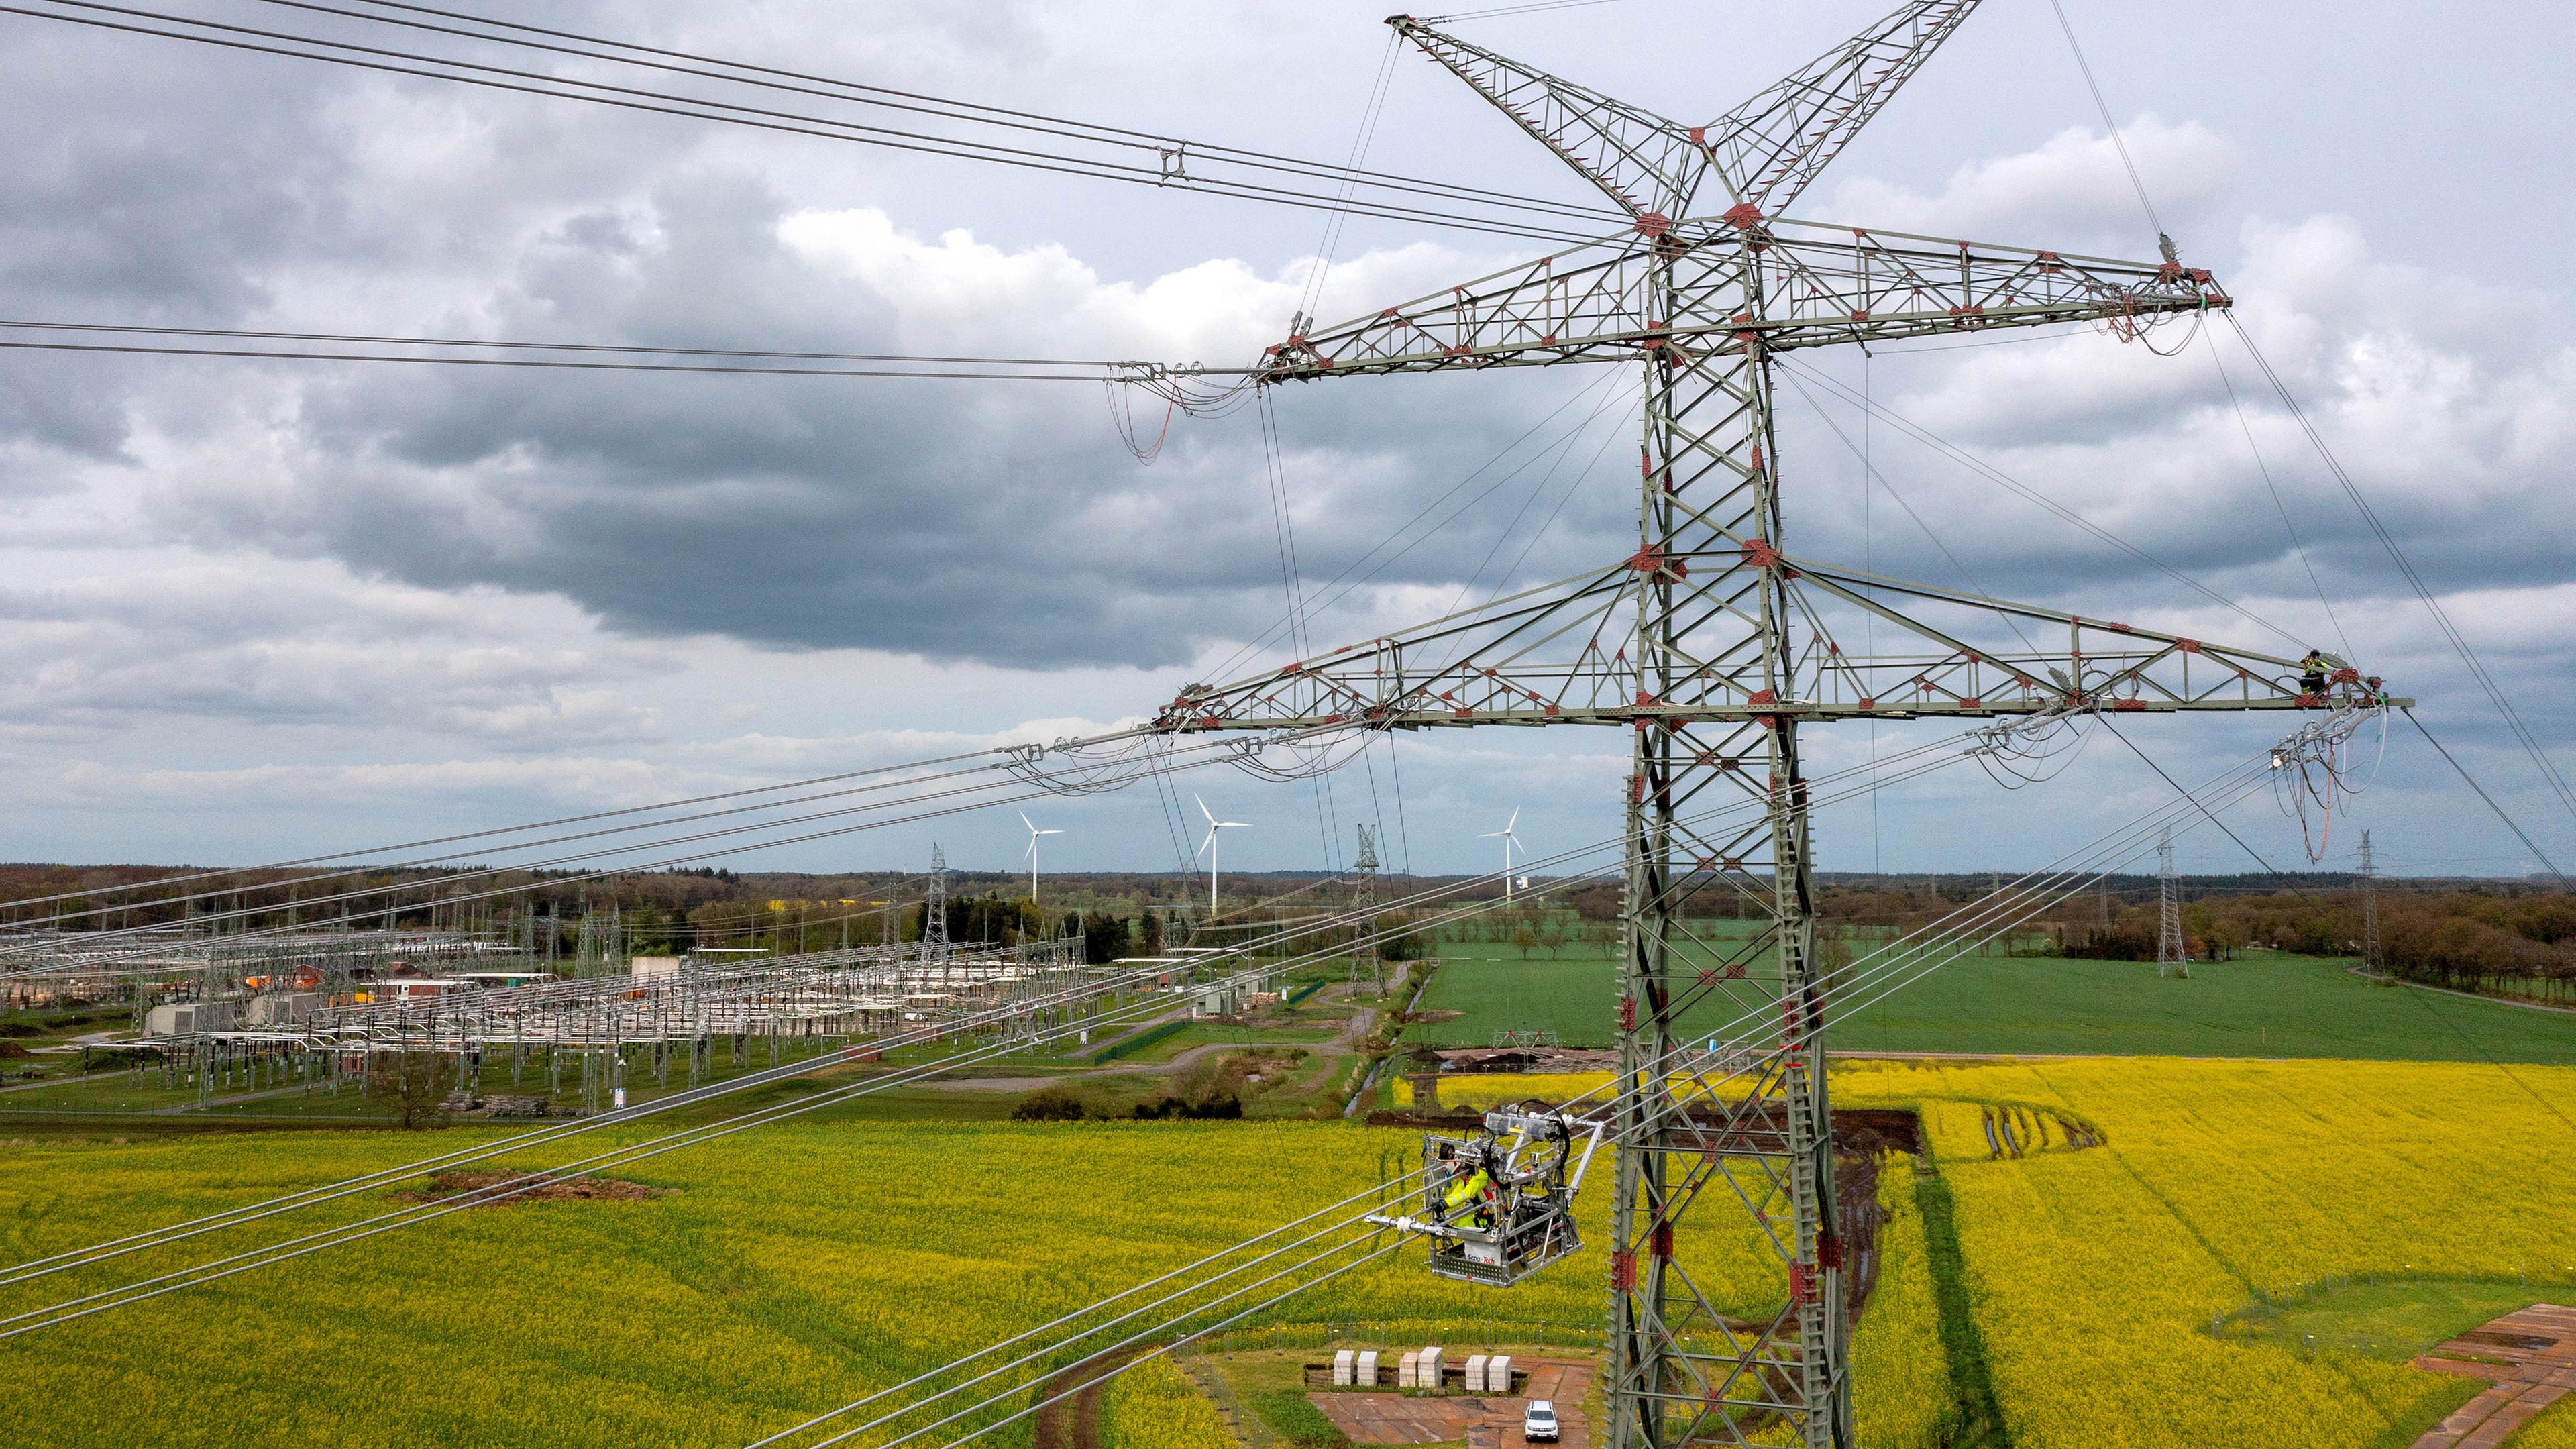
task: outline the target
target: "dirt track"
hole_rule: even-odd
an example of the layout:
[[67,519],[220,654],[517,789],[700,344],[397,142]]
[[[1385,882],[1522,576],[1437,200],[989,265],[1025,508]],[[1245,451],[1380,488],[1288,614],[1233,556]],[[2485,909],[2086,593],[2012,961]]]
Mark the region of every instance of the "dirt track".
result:
[[[1118,1061],[1044,1077],[964,1077],[933,1080],[919,1084],[932,1090],[979,1093],[1033,1092],[1049,1086],[1119,1075],[1180,1077],[1213,1055],[1260,1046],[1274,1046],[1305,1050],[1317,1058],[1331,1059],[1353,1054],[1375,1025],[1376,1007],[1357,1007],[1342,1029],[1329,1039],[1315,1042],[1209,1043],[1184,1049],[1167,1061],[1150,1063]],[[1186,1017],[1166,1017],[1148,1025]]]
[[[485,1199],[474,1206],[489,1207],[530,1200],[642,1201],[670,1195],[677,1189],[657,1188],[619,1179],[580,1176],[536,1185]],[[516,1174],[506,1171],[447,1171],[433,1175],[422,1189],[394,1194],[399,1199],[420,1202],[435,1202],[509,1182]]]
[[[1148,1350],[1141,1346],[1101,1355],[1069,1367],[1046,1381],[1041,1398],[1056,1400],[1037,1412],[1033,1427],[1034,1449],[1099,1449],[1099,1411],[1105,1383],[1096,1381],[1099,1374],[1126,1364]],[[1068,1398],[1055,1397],[1081,1384]]]

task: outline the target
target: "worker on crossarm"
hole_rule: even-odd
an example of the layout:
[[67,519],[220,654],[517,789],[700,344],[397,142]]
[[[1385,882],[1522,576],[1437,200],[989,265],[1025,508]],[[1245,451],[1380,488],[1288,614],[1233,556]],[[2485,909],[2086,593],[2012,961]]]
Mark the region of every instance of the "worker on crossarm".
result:
[[2327,688],[2328,662],[2319,650],[2311,648],[2301,662],[2301,688],[2305,694],[2322,695]]

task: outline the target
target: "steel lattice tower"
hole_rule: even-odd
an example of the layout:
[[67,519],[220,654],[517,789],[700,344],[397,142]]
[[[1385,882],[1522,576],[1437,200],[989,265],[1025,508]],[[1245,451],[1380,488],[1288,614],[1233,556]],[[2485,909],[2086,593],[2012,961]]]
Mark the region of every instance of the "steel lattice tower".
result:
[[[1186,686],[1156,717],[1165,732],[1586,724],[1630,732],[1623,914],[1606,1397],[1608,1449],[1777,1441],[1781,1428],[1811,1447],[1850,1443],[1847,1329],[1822,1039],[1829,1004],[1813,963],[1815,921],[1801,730],[1838,721],[2317,708],[2290,659],[1852,570],[1785,553],[1773,390],[1775,357],[1795,349],[2086,321],[2128,338],[2160,320],[2229,304],[2209,274],[2176,261],[2128,262],[1792,221],[1779,214],[1960,24],[1976,0],[1914,0],[1709,125],[1682,125],[1399,16],[1388,22],[1613,201],[1630,219],[1620,233],[1331,327],[1301,329],[1265,354],[1262,383],[1598,361],[1642,367],[1645,387],[1636,553],[1577,576],[1223,684]],[[1686,1263],[1675,1225],[1705,1194],[1749,1208],[1782,1265],[1781,1307],[1752,1319],[1722,1311]],[[1715,1061],[1680,1038],[1677,1021],[1704,1001],[1767,1024],[1759,1047]],[[2002,649],[1974,636],[2001,619],[2065,644]],[[1760,927],[1741,940],[1702,929],[1719,905],[1740,905]],[[1867,615],[1887,653],[1845,649],[1835,627]],[[2361,676],[2344,670],[2329,691],[2358,698]]]
[[1354,940],[1350,972],[1350,985],[1355,991],[1364,974],[1374,988],[1382,992],[1375,908],[1379,860],[1376,850],[1376,832],[1370,824],[1357,825],[1358,845],[1353,865],[1356,878],[1352,908],[1360,923]]
[[2370,834],[2366,829],[2362,834],[2358,854],[2358,873],[2361,878],[2363,902],[2363,928],[2362,951],[2365,968],[2375,972],[2382,968],[2382,957],[2376,887],[2377,872]]
[[2178,888],[2170,830],[2160,837],[2158,848],[2158,923],[2157,960],[2160,976],[2188,976],[2188,954],[2180,922]]
[[925,915],[921,941],[923,959],[927,961],[943,961],[948,958],[950,947],[945,909],[947,869],[942,846],[934,844],[926,894]]

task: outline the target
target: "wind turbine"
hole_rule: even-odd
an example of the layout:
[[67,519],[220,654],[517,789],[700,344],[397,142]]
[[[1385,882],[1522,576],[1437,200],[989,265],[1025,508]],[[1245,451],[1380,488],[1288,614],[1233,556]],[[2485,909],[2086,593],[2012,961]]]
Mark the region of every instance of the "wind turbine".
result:
[[1518,842],[1512,828],[1516,825],[1518,810],[1516,806],[1504,829],[1486,833],[1478,838],[1500,838],[1504,842],[1505,862],[1504,878],[1506,889],[1506,904],[1510,904],[1514,884],[1511,872],[1513,852]]
[[1210,867],[1211,891],[1210,917],[1212,921],[1217,911],[1218,885],[1218,866],[1215,848],[1219,832],[1225,828],[1248,828],[1247,822],[1218,821],[1206,806],[1203,799],[1194,794],[1194,798],[1209,824],[1208,832],[1197,853],[1208,855]]
[[1036,853],[1039,837],[1065,832],[1060,829],[1038,829],[1023,812],[1019,812],[1024,824],[1030,832],[1030,841],[1026,853],[1030,865],[1031,877],[1031,897],[1033,906],[1038,900],[1038,865]]

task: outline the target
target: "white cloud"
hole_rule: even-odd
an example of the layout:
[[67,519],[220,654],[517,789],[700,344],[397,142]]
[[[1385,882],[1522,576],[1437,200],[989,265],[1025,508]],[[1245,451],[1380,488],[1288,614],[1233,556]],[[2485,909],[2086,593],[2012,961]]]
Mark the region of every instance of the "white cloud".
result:
[[[1938,193],[1921,192],[1874,178],[1854,178],[1833,188],[1830,205],[1802,207],[1803,216],[1880,229],[2081,251],[2109,236],[2125,239],[2133,256],[2139,234],[2147,229],[2136,193],[2109,134],[2071,126],[2033,150],[1961,164]],[[2239,166],[2236,149],[2227,139],[2197,121],[2170,123],[2146,114],[2122,128],[2122,138],[2169,227],[2202,213],[2227,191]]]

